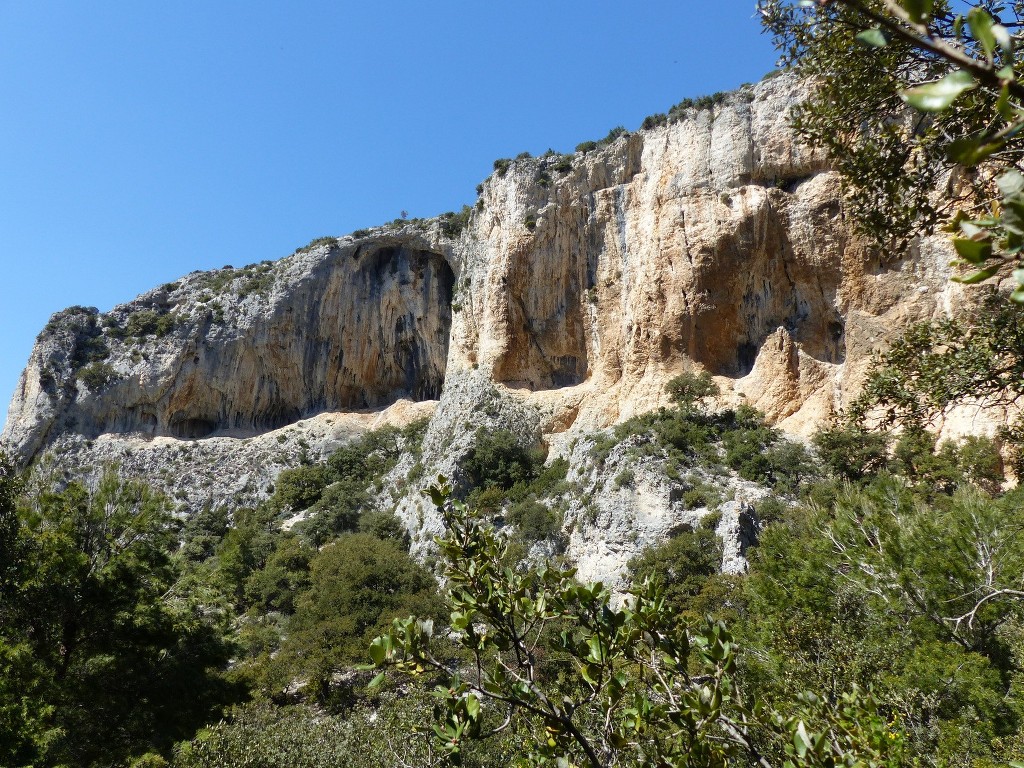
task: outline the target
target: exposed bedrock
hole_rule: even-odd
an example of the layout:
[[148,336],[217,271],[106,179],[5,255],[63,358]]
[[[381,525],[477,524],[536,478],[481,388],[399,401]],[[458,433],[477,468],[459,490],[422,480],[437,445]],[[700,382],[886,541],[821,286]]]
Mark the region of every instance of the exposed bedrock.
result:
[[[401,397],[417,400],[436,399],[444,386],[454,275],[444,256],[411,237],[323,245],[264,268],[261,290],[246,291],[247,282],[260,278],[259,270],[223,270],[213,273],[195,273],[101,316],[72,311],[58,314],[40,336],[12,405],[4,440],[26,457],[60,432],[72,431],[90,438],[103,433],[134,433],[192,439],[218,434],[251,434],[277,428],[314,413],[381,407]],[[170,330],[133,336],[133,318],[155,317]],[[107,382],[90,379],[89,371],[107,372]]]
[[[964,304],[963,289],[949,282],[950,247],[942,237],[924,239],[904,254],[879,254],[856,237],[842,207],[839,181],[821,155],[799,144],[789,127],[788,109],[802,97],[800,84],[780,76],[743,89],[677,122],[619,137],[592,152],[518,159],[486,180],[471,215],[395,224],[315,244],[277,262],[189,275],[102,315],[79,309],[59,313],[41,334],[13,399],[1,443],[26,461],[58,439],[122,435],[124,440],[250,437],[321,413],[381,410],[397,400],[439,401],[424,446],[425,477],[437,470],[452,472],[479,425],[512,427],[564,453],[571,438],[667,403],[664,384],[683,370],[702,367],[716,376],[727,402],[747,401],[790,432],[809,433],[855,395],[872,354],[909,323],[955,311]],[[499,401],[516,405],[504,410],[489,405]]]

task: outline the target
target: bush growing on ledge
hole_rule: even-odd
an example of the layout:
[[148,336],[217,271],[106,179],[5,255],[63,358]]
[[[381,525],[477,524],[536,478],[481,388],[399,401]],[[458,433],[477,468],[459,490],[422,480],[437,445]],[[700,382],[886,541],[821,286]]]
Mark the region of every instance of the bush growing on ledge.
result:
[[488,432],[481,428],[477,431],[474,445],[464,460],[462,466],[472,479],[474,486],[482,488],[495,487],[505,490],[510,489],[518,483],[529,483],[539,474],[543,463],[543,455],[522,445],[514,434],[506,430]]
[[628,130],[623,126],[616,126],[610,130],[608,134],[598,143],[603,146],[611,144],[620,137],[628,135]]
[[446,212],[440,216],[440,226],[442,234],[449,238],[455,238],[459,236],[469,223],[473,210],[470,206],[464,205],[459,213],[451,212]]
[[696,374],[689,372],[678,375],[668,382],[666,389],[672,402],[681,408],[688,409],[704,405],[704,400],[720,395],[720,389],[711,376],[706,370]]
[[494,161],[493,166],[495,172],[498,177],[504,177],[512,163],[512,160],[508,158],[500,158]]
[[570,172],[573,166],[571,156],[566,155],[561,157],[551,166],[552,170],[562,174]]
[[169,334],[175,328],[175,318],[168,313],[150,309],[145,309],[134,312],[130,315],[120,335],[128,337],[142,338],[151,335],[161,338]]
[[562,518],[558,511],[538,501],[531,499],[512,504],[507,515],[509,522],[515,525],[523,539],[529,543],[550,540],[558,534],[561,528]]
[[102,390],[110,383],[120,378],[120,376],[112,366],[104,362],[95,362],[77,371],[77,377],[91,392],[96,393]]
[[329,247],[337,245],[337,238],[330,236],[324,236],[322,237],[318,237],[312,240],[304,246],[296,250],[296,253],[305,253],[319,246],[327,246]]

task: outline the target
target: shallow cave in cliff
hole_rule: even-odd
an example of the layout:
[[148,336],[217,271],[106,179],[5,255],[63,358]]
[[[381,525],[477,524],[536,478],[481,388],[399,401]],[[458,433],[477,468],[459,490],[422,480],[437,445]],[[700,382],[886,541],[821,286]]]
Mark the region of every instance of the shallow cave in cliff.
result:
[[168,430],[171,436],[180,439],[198,439],[210,436],[221,427],[215,419],[198,417],[184,417],[174,419],[170,422]]
[[[351,332],[352,337],[370,339],[369,352],[374,357],[367,367],[367,345],[360,345],[359,354],[349,349],[341,349],[342,376],[349,385],[326,399],[337,407],[379,407],[404,396],[417,401],[437,399],[443,389],[450,339],[455,280],[454,272],[442,253],[402,244],[382,247],[357,255],[359,266],[354,276],[369,311],[359,314],[360,326]],[[373,370],[373,376],[364,375],[367,370]]]

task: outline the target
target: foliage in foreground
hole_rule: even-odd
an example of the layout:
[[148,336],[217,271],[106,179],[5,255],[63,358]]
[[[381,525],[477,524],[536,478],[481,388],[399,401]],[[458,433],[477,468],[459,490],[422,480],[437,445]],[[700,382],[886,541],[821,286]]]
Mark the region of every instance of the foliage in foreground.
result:
[[950,232],[961,264],[972,271],[958,280],[971,285],[1008,272],[1005,267],[1016,263],[1014,301],[1024,304],[1024,174],[1020,173],[1024,133],[1024,57],[1018,31],[1024,21],[1024,5],[989,1],[959,3],[910,0],[758,0],[765,28],[772,33],[785,63],[816,84],[813,95],[795,110],[795,127],[812,144],[828,149],[835,166],[844,177],[850,207],[861,228],[901,254],[913,236],[943,223]]
[[526,764],[590,765],[724,766],[738,759],[768,765],[754,744],[766,738],[785,754],[787,766],[897,765],[903,740],[855,689],[833,704],[806,693],[784,713],[748,701],[738,685],[736,644],[724,624],[710,621],[698,627],[683,627],[668,609],[656,580],[637,584],[625,606],[616,609],[602,584],[579,585],[572,570],[545,567],[523,570],[505,567],[507,543],[477,519],[441,485],[429,489],[449,532],[438,541],[444,561],[454,640],[460,652],[454,659],[438,654],[431,621],[413,618],[395,621],[390,632],[374,641],[369,651],[375,666],[413,674],[438,676],[436,746],[456,759],[471,740],[494,735],[516,723],[530,736],[525,755]]

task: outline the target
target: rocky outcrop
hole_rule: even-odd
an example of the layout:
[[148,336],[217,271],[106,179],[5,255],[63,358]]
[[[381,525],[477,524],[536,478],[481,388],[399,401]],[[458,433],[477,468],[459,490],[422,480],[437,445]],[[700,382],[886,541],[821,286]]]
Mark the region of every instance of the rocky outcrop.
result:
[[[513,160],[485,182],[474,210],[426,222],[401,223],[315,244],[275,263],[189,275],[102,315],[80,308],[56,315],[40,336],[12,401],[2,444],[26,461],[55,445],[87,464],[155,450],[153,462],[176,462],[167,486],[189,498],[189,465],[176,457],[176,447],[201,445],[224,456],[218,474],[232,478],[247,469],[235,456],[241,440],[263,446],[244,463],[271,459],[277,429],[303,430],[306,452],[321,452],[340,438],[323,420],[353,418],[368,425],[395,402],[410,412],[435,411],[422,450],[427,473],[455,474],[478,426],[509,427],[548,445],[551,456],[571,454],[574,439],[666,403],[664,384],[681,371],[702,367],[714,374],[728,403],[749,402],[790,433],[805,434],[822,424],[855,393],[873,351],[910,322],[947,313],[962,302],[961,289],[948,281],[949,247],[941,237],[923,240],[901,257],[876,252],[855,237],[840,200],[839,181],[819,155],[798,144],[788,126],[788,109],[802,95],[799,83],[782,76],[740,90],[715,107],[690,110],[687,119],[622,136],[592,152]],[[663,487],[647,478],[636,516],[646,527],[615,557],[594,567],[595,574],[620,570],[626,553],[680,524]],[[390,489],[391,499],[411,528],[430,533],[430,516],[413,493]],[[744,529],[745,508],[738,501],[726,528]],[[247,499],[258,499],[273,471],[253,480]],[[574,528],[579,558],[596,539]],[[594,520],[615,515],[609,500]]]
[[381,236],[328,242],[274,264],[189,275],[100,316],[93,309],[75,308],[56,315],[40,335],[11,405],[3,443],[27,459],[60,435],[74,433],[90,439],[106,434],[195,439],[214,435],[247,437],[282,427],[315,413],[382,407],[399,398],[436,399],[443,388],[447,361],[454,275],[448,261],[422,238]]

